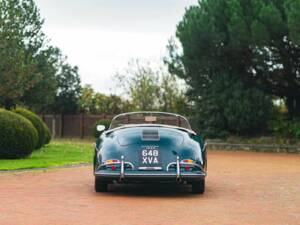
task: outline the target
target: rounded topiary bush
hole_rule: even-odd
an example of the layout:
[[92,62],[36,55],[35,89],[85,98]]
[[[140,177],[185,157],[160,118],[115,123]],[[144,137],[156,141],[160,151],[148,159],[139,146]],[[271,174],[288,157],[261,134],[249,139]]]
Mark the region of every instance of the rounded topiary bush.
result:
[[44,144],[46,144],[50,143],[51,139],[51,133],[49,129],[45,123],[43,123],[45,131],[45,140]]
[[97,131],[96,127],[98,126],[96,125],[104,125],[106,129],[108,129],[110,125],[111,121],[112,120],[104,119],[102,120],[100,120],[95,123],[92,129],[92,135],[96,138],[98,138],[101,134],[102,132]]
[[43,121],[34,113],[26,109],[22,108],[17,108],[13,111],[16,113],[21,115],[29,120],[33,125],[36,129],[38,133],[38,141],[36,146],[35,149],[39,149],[40,148],[45,144],[46,134],[45,126]]
[[0,159],[16,159],[23,158],[31,154],[35,147],[38,141],[38,136],[37,131],[30,121],[22,116],[12,112],[6,110],[0,109]]

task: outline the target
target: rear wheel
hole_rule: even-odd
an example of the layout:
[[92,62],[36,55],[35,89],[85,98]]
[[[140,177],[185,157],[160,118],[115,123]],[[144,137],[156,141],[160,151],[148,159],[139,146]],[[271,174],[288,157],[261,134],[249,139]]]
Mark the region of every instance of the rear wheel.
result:
[[203,194],[205,191],[205,179],[204,179],[202,180],[201,180],[197,182],[192,183],[192,193],[199,194]]
[[98,192],[107,192],[107,188],[108,184],[100,180],[99,178],[95,177],[95,191]]

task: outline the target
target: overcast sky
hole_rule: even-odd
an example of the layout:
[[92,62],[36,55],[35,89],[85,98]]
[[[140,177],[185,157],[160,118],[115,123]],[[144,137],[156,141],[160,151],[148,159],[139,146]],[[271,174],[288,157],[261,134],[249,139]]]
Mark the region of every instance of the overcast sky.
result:
[[198,0],[36,0],[37,4],[41,11],[41,15],[45,20],[44,31],[51,40],[52,44],[60,48],[64,54],[68,56],[70,64],[79,66],[82,83],[92,85],[94,89],[106,93],[114,93],[113,86],[111,79],[116,71],[126,67],[128,61],[133,58],[141,58],[146,60],[157,61],[166,54],[166,50],[167,40],[174,35],[177,23],[181,20],[186,7],[196,3]]

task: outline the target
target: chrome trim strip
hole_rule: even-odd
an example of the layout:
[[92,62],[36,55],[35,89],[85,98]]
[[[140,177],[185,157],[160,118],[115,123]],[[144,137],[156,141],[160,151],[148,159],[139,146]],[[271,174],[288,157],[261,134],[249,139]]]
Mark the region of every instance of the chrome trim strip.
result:
[[[162,176],[172,176],[176,177],[176,174],[160,173],[156,174],[155,173],[151,174],[126,174],[126,176],[137,176],[135,175],[140,176],[159,176],[157,177]],[[198,176],[205,176],[205,174],[181,174],[181,177],[186,177],[193,176],[197,177]]]
[[166,170],[169,171],[169,167],[173,165],[176,165],[176,162],[172,162],[168,164]]
[[[123,174],[127,177],[138,176],[146,176],[144,177],[151,176],[158,176],[156,177],[163,176],[172,177],[176,178],[177,176],[177,174],[175,173],[127,173]],[[200,173],[196,174],[192,173],[186,174],[188,173],[181,173],[181,177],[202,177],[207,175],[204,173]],[[119,175],[119,173],[115,173],[101,172],[95,172],[94,175],[102,175],[107,176],[118,177]]]
[[[99,170],[101,167],[109,165],[116,165],[121,164],[121,162],[118,162],[114,163],[104,163],[98,166],[96,170]],[[126,164],[127,166],[127,164],[130,165],[132,170],[134,170],[135,167],[134,166],[131,162],[124,162],[124,168]]]
[[139,170],[162,170],[162,167],[138,167]]
[[117,118],[121,116],[136,114],[144,114],[148,113],[151,114],[164,114],[168,115],[179,116],[187,120],[184,116],[174,113],[167,112],[153,111],[134,111],[136,112],[131,112],[123,113],[116,115],[113,119]]
[[160,124],[129,124],[127,125],[123,125],[112,129],[106,130],[108,131],[103,132],[103,134],[107,134],[112,132],[116,130],[128,128],[137,127],[157,127],[170,128],[174,129],[181,130],[185,131],[194,135],[196,135],[196,132],[192,130],[186,128],[175,126]]
[[135,167],[134,166],[131,162],[124,162],[125,166],[127,164],[129,164],[131,167],[133,171]]
[[116,165],[121,164],[121,162],[118,162],[114,163],[104,163],[99,165],[96,170],[98,170],[102,167],[109,165]]
[[[153,111],[138,111],[134,112],[130,112],[124,113],[119,114],[114,117],[113,117],[111,121],[113,121],[119,117],[128,115],[141,114],[157,114],[168,115],[178,117],[180,117],[185,120],[190,127],[191,127],[189,122],[187,118],[181,115],[174,113],[165,112]],[[110,127],[109,128],[110,130]]]
[[[187,165],[199,168],[202,172],[204,172],[203,168],[199,165],[195,163],[184,163],[180,162],[179,164],[181,165],[179,166],[183,165]],[[176,162],[172,162],[168,164],[166,170],[169,171],[170,166],[175,165],[177,166],[177,160]],[[176,169],[177,171],[177,168]]]
[[180,163],[180,165],[186,165],[196,167],[200,169],[202,171],[203,171],[202,167],[199,165],[195,163]]

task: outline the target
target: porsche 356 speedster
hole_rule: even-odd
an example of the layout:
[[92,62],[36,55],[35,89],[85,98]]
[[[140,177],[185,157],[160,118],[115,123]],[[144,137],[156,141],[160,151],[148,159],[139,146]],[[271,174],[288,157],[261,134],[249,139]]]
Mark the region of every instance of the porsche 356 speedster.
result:
[[205,181],[207,165],[206,150],[206,145],[201,137],[194,132],[186,118],[177,114],[157,112],[135,112],[131,113],[125,113],[114,117],[108,129],[101,125],[96,126],[98,131],[105,131],[96,139],[94,161],[95,188],[96,192],[106,192],[108,184],[115,183],[140,183],[151,182],[192,184],[192,193],[204,193],[205,189]]

